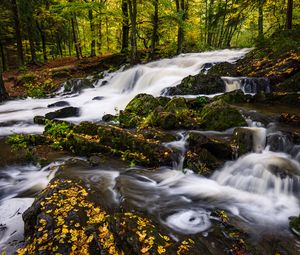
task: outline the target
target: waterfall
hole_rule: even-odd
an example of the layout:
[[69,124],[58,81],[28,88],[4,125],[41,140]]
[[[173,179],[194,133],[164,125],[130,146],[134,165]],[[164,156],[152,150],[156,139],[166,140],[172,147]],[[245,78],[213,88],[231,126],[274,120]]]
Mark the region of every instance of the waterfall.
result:
[[[45,99],[34,99],[30,98],[22,100],[15,100],[6,102],[0,105],[0,126],[6,126],[0,129],[0,136],[3,136],[14,133],[41,133],[43,128],[33,124],[32,121],[33,117],[39,115],[44,115],[49,112],[59,109],[59,107],[49,108],[47,106],[60,101],[65,101],[71,106],[80,108],[81,116],[65,119],[72,122],[91,121],[99,121],[104,114],[115,114],[116,110],[120,110],[124,109],[128,102],[139,93],[147,93],[158,97],[164,89],[171,86],[175,86],[180,83],[182,79],[189,75],[197,75],[203,68],[209,64],[221,62],[234,62],[245,55],[250,49],[240,49],[238,50],[223,50],[200,53],[184,54],[178,56],[170,59],[164,59],[146,64],[142,65],[138,65],[126,70],[120,70],[105,77],[94,84],[94,87],[81,90],[79,94],[66,95],[63,89],[54,97]],[[96,97],[101,97],[101,100],[91,100]]]

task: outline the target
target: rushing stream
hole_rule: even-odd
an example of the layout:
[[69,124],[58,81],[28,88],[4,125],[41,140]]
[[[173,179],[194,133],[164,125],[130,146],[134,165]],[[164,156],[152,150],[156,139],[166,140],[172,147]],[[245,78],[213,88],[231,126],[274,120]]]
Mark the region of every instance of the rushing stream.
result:
[[[152,215],[176,233],[192,234],[209,231],[212,217],[210,213],[214,209],[223,209],[237,218],[254,233],[258,229],[269,231],[280,229],[287,230],[289,217],[300,215],[299,195],[300,187],[300,147],[289,142],[289,149],[285,143],[279,151],[272,151],[266,137],[276,134],[284,142],[284,136],[272,126],[268,128],[257,125],[250,121],[247,129],[254,133],[253,152],[227,163],[208,178],[197,175],[188,169],[183,169],[183,165],[189,131],[180,132],[178,140],[164,145],[178,151],[178,159],[174,162],[173,169],[163,168],[152,171],[145,169],[95,169],[88,171],[83,171],[79,168],[71,173],[80,176],[91,185],[102,191],[111,203],[117,204],[124,201]],[[44,127],[33,124],[32,120],[35,115],[42,115],[60,107],[48,109],[47,105],[63,100],[75,107],[80,107],[80,116],[67,119],[74,122],[87,121],[99,121],[105,113],[115,113],[115,109],[122,110],[134,96],[140,93],[147,93],[158,97],[164,88],[177,85],[185,76],[198,74],[205,63],[233,62],[242,57],[249,50],[224,50],[205,53],[181,55],[172,59],[165,59],[111,74],[106,84],[102,86],[103,80],[99,80],[92,89],[87,89],[76,95],[58,95],[54,98],[15,100],[0,105],[0,136],[16,133],[41,133]],[[64,160],[40,169],[35,166],[10,166],[0,169],[0,203],[0,251],[9,241],[22,239],[22,226],[21,213],[33,203],[32,197],[46,186]],[[236,79],[223,78],[228,91],[241,88],[247,93],[254,93],[249,89],[245,78]],[[211,131],[208,135],[230,135],[233,130],[228,130],[223,133]],[[102,96],[103,100],[91,100],[97,96]]]

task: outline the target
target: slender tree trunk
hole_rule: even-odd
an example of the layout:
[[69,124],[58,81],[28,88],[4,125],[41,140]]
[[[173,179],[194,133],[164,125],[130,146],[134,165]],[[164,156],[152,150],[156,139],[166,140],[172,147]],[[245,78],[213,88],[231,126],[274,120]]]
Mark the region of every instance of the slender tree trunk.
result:
[[42,43],[43,57],[45,63],[48,59],[47,58],[46,43],[46,37],[41,26],[38,22],[36,22],[37,28],[39,31],[41,38]]
[[0,49],[1,55],[2,67],[3,71],[6,71],[7,70],[7,66],[6,61],[4,49],[2,42],[0,42]]
[[22,40],[20,26],[20,22],[18,8],[16,0],[11,0],[12,6],[13,17],[14,19],[15,32],[17,44],[17,49],[18,55],[19,65],[24,65],[24,58]]
[[153,24],[152,38],[151,47],[151,58],[152,60],[156,58],[155,57],[156,44],[158,40],[158,25],[159,21],[158,12],[158,6],[159,0],[154,0],[153,4],[154,6]]
[[2,70],[0,70],[0,102],[4,101],[4,100],[8,99],[8,95],[5,88],[3,79]]
[[223,37],[225,22],[227,13],[228,1],[229,0],[226,0],[225,4],[224,13],[222,21],[221,29],[218,43],[218,47],[221,47],[223,43]]
[[293,13],[293,0],[288,0],[287,5],[286,21],[286,29],[292,29],[292,25]]
[[124,53],[128,52],[129,42],[129,19],[128,8],[128,4],[127,0],[122,0],[122,12],[123,16],[122,27],[122,43],[121,52]]
[[75,46],[76,55],[77,59],[80,59],[80,53],[79,46],[76,33],[75,26],[75,22],[73,16],[71,19],[72,29],[73,39]]
[[90,28],[92,37],[91,46],[91,51],[90,56],[92,57],[96,56],[96,51],[95,46],[96,48],[95,33],[95,28],[93,15],[93,11],[90,9],[88,12],[89,19],[90,23]]
[[109,34],[108,19],[108,17],[106,17],[105,22],[106,34],[106,38],[107,50],[109,53],[110,49]]
[[207,30],[208,30],[207,35],[207,43],[210,47],[212,44],[212,39],[213,35],[212,30],[213,30],[212,26],[213,12],[214,0],[211,0],[208,7],[207,27],[208,25]]
[[137,61],[137,26],[136,22],[137,10],[137,5],[136,0],[128,0],[129,11],[131,24],[131,64],[135,64]]
[[258,11],[258,40],[261,41],[262,41],[264,37],[263,28],[263,10],[264,0],[259,0]]
[[99,32],[97,45],[98,51],[102,56],[102,51],[101,53],[102,49],[102,20],[100,16],[99,24],[99,28],[98,32]]
[[36,64],[36,53],[34,39],[33,29],[31,23],[31,21],[28,21],[27,29],[28,37],[30,48],[31,58],[30,62],[34,64],[35,62]]

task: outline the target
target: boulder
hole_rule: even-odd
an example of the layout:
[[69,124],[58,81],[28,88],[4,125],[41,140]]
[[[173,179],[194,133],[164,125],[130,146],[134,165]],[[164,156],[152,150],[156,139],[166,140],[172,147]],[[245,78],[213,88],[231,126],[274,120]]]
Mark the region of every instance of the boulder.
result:
[[90,88],[94,88],[93,83],[92,81],[88,79],[75,78],[73,79],[68,80],[62,84],[62,93],[65,94],[71,94],[80,93],[83,89]]
[[238,110],[229,105],[222,100],[219,100],[212,102],[204,106],[200,114],[201,121],[200,126],[202,128],[208,130],[220,130],[220,131],[228,129],[233,127],[246,126],[247,124],[245,120]]
[[252,152],[253,146],[253,140],[254,138],[253,133],[251,130],[243,128],[236,128],[233,133],[231,140],[231,142],[234,152],[236,155],[236,157]]
[[220,100],[220,99],[229,104],[243,103],[247,103],[251,102],[252,98],[252,96],[250,95],[245,95],[243,91],[241,90],[235,90],[233,91],[224,93],[224,94],[217,96],[216,96],[211,100],[214,101]]
[[225,91],[225,84],[222,79],[218,76],[209,75],[205,75],[200,73],[200,74],[193,76],[189,76],[183,79],[180,84],[174,87],[170,87],[165,89],[164,93],[168,95],[189,95],[208,94],[212,94],[221,93]]
[[207,72],[207,75],[220,76],[229,76],[233,77],[238,76],[238,73],[236,69],[236,65],[228,62],[220,62],[222,63],[217,63],[210,68]]
[[139,116],[145,116],[152,112],[154,109],[160,105],[159,100],[151,95],[145,94],[139,94],[133,98],[127,105],[124,111],[126,113],[133,113]]
[[71,117],[76,117],[80,116],[80,109],[76,107],[67,107],[60,109],[56,111],[47,113],[45,116],[46,119],[66,118]]
[[209,138],[201,133],[195,132],[190,132],[187,142],[188,144],[188,148],[184,165],[188,168],[199,174],[204,175],[210,175],[213,171],[219,167],[227,160],[231,160],[233,152],[231,148],[228,143],[216,138]]
[[111,114],[105,114],[102,118],[103,121],[105,122],[118,121],[119,117]]
[[48,108],[61,107],[70,106],[70,104],[66,101],[59,101],[52,104],[50,104],[47,106]]

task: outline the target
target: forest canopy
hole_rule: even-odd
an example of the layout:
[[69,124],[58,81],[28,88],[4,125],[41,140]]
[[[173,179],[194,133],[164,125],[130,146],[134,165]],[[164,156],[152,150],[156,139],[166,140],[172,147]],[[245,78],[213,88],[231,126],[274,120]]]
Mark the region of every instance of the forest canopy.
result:
[[291,0],[198,0],[72,0],[0,0],[0,53],[1,59],[0,66],[5,70],[22,66],[29,63],[41,63],[53,59],[69,56],[76,56],[78,59],[121,52],[128,55],[132,63],[136,62],[138,51],[144,51],[148,53],[150,59],[154,59],[157,53],[168,55],[178,54],[184,52],[194,52],[217,48],[236,47],[251,47],[259,44],[275,32],[279,30],[300,29],[300,2]]

